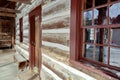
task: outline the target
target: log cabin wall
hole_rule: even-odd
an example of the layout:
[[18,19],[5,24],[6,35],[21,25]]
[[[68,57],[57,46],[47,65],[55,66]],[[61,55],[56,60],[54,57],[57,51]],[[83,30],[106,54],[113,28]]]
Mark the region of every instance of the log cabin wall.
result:
[[[96,80],[90,76],[83,73],[74,68],[72,68],[69,64],[69,44],[70,38],[69,40],[70,32],[70,0],[45,0],[45,1],[42,7],[42,23],[41,21],[42,29],[42,61],[41,78],[43,80],[89,80],[87,79]],[[41,4],[41,0],[34,0],[31,5],[27,5],[23,4],[19,7],[18,6],[18,10],[22,10],[20,14],[17,14],[16,23],[16,49],[17,53],[21,53],[25,55],[26,55],[27,58],[29,58],[29,21],[29,12],[39,5]],[[24,42],[20,43],[19,35],[20,33],[19,25],[20,27],[19,20],[21,18],[23,18],[23,41]]]

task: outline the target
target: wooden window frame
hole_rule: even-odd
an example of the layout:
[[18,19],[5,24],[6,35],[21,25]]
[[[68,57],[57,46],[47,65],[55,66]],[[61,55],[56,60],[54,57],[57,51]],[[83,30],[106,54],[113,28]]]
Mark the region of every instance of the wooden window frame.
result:
[[19,19],[20,31],[19,35],[20,37],[20,42],[23,42],[23,18],[21,18]]
[[[113,69],[119,71],[120,71],[120,68],[113,66],[109,66],[111,65],[104,64],[100,62],[98,62],[84,58],[83,56],[82,58],[83,48],[83,42],[84,44],[83,39],[83,34],[84,36],[83,31],[83,29],[88,28],[88,27],[83,26],[81,25],[82,23],[82,10],[83,4],[82,4],[84,0],[71,0],[71,13],[70,28],[70,61],[74,66],[75,67],[79,69],[81,69],[80,66],[83,68],[87,68],[86,69],[96,73],[102,74],[100,75],[104,74],[105,77],[108,77],[108,75],[107,75],[96,69],[96,70],[86,66],[82,63],[81,64],[80,60],[83,61],[90,62],[88,63],[94,64],[100,66],[107,67],[111,69]],[[109,25],[108,24],[107,29],[108,27],[109,26],[109,30],[112,28],[117,27],[115,26],[120,26],[120,24],[112,24],[110,25]],[[98,26],[97,24],[97,28],[104,28],[102,27],[106,28],[105,26],[107,25],[100,25]],[[105,6],[110,4],[110,3],[110,0],[108,0],[109,2],[109,3],[103,5]],[[93,26],[89,26],[89,27],[90,28],[94,28],[96,29],[95,25],[94,27]],[[114,77],[116,77],[110,73],[107,74],[109,74]],[[109,57],[110,60],[110,51],[108,55]],[[108,46],[111,47],[110,43]],[[96,8],[100,7],[102,6],[98,6]],[[120,1],[116,1],[115,3],[118,2]],[[113,3],[115,2],[111,2],[112,3]],[[116,47],[118,46],[113,46]],[[108,34],[110,34],[109,32]],[[98,45],[100,45],[99,43]]]

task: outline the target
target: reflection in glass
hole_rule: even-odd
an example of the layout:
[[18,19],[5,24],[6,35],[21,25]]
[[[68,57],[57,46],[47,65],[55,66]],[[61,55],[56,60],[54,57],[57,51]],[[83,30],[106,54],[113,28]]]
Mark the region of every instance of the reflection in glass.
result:
[[107,7],[101,7],[103,8],[94,9],[94,25],[106,25],[107,23],[107,15],[108,11],[107,13]]
[[108,60],[108,47],[100,46],[96,46],[95,57],[95,61],[97,61],[102,62],[107,64]]
[[85,32],[85,42],[92,43],[94,42],[94,29],[93,28],[91,29],[86,29]]
[[111,44],[116,46],[120,46],[120,28],[114,28],[116,29],[111,29]]
[[84,0],[84,10],[91,8],[92,8],[92,1],[94,0]]
[[108,42],[108,29],[106,28],[99,28],[101,29],[97,29],[96,32],[96,43],[101,44],[107,44]]
[[85,44],[85,52],[84,57],[90,59],[94,60],[93,59],[93,54],[94,46],[92,45],[87,44],[86,46]]
[[120,23],[120,3],[117,3],[110,6],[110,13],[109,11],[110,19],[110,24],[113,24]]
[[112,47],[110,49],[110,65],[118,67],[120,67],[120,48],[116,48]]
[[90,10],[85,12],[84,13],[84,19],[83,17],[84,21],[83,19],[84,24],[83,22],[84,26],[88,26],[92,25],[92,10]]
[[95,0],[95,6],[98,6],[106,4],[108,1],[109,0]]
[[119,0],[111,0],[111,2],[117,1]]

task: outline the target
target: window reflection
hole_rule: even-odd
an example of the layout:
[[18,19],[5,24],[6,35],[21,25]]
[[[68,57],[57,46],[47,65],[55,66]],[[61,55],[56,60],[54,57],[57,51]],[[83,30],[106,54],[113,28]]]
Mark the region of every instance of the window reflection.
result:
[[89,43],[93,43],[94,41],[94,29],[93,28],[91,29],[86,29],[85,32],[85,41]]
[[105,4],[109,1],[107,0],[95,0],[95,6],[97,6]]
[[111,0],[111,2],[117,1],[119,0]]
[[94,0],[84,0],[84,10],[91,8],[92,8],[92,4],[93,2],[92,1]]
[[114,28],[116,29],[111,29],[111,45],[120,46],[120,29],[118,28]]
[[120,67],[120,48],[116,48],[112,47],[110,49],[110,65],[118,67]]
[[93,52],[94,46],[92,45],[87,44],[86,46],[85,44],[85,52],[84,57],[89,58],[87,59],[92,59],[93,61]]
[[110,19],[110,24],[113,24],[120,23],[120,3],[117,3],[110,6],[110,13],[109,11]]
[[95,57],[95,61],[97,61],[102,62],[107,64],[108,60],[108,47],[100,46],[96,46]]
[[101,7],[103,8],[94,9],[94,24],[97,25],[106,25],[108,23],[107,20],[107,15],[108,11],[107,13],[107,7]]
[[84,12],[84,26],[88,26],[92,25],[92,10],[91,10]]
[[96,43],[101,44],[107,44],[108,42],[108,29],[106,28],[99,28],[101,29],[97,29],[96,32]]

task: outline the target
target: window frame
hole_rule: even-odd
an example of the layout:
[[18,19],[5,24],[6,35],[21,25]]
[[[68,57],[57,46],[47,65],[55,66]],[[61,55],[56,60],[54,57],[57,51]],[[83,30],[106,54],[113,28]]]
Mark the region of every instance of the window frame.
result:
[[[84,68],[86,68],[86,69],[91,71],[92,70],[93,72],[101,74],[101,72],[97,70],[95,72],[94,69],[92,69],[88,67],[87,67],[83,64],[81,64],[80,60],[83,61],[90,62],[88,63],[94,64],[100,66],[107,67],[111,69],[113,69],[119,71],[120,71],[120,68],[113,66],[101,63],[102,62],[98,62],[88,59],[87,59],[83,57],[82,57],[84,49],[83,51],[83,42],[84,44],[83,40],[84,32],[83,34],[83,29],[88,28],[88,27],[85,27],[84,25],[84,27],[80,24],[82,24],[82,19],[80,18],[84,17],[82,15],[83,1],[85,0],[71,0],[71,13],[70,28],[70,62],[75,65],[73,66],[79,69],[80,69],[80,66]],[[120,26],[120,24],[112,24],[108,25],[107,23],[107,26],[109,26],[109,30],[108,28],[109,32],[111,28],[118,27]],[[97,25],[97,27],[93,26],[89,26],[90,29],[91,28],[96,28],[94,29],[99,28],[104,28],[102,27],[106,28],[106,25]],[[109,3],[103,5],[107,6],[105,5],[110,5],[110,1],[111,0],[107,0],[109,1]],[[112,4],[115,3],[120,2],[118,1],[114,1],[116,2],[111,2]],[[109,75],[103,74],[107,77]],[[109,57],[110,53],[110,51],[108,55]],[[109,73],[107,73],[111,75],[113,74]],[[99,7],[101,6],[97,6],[97,8]],[[109,47],[111,46],[109,43]],[[109,35],[111,34],[109,33],[108,33]],[[110,42],[110,37],[109,40]],[[115,47],[114,45],[113,47]]]

